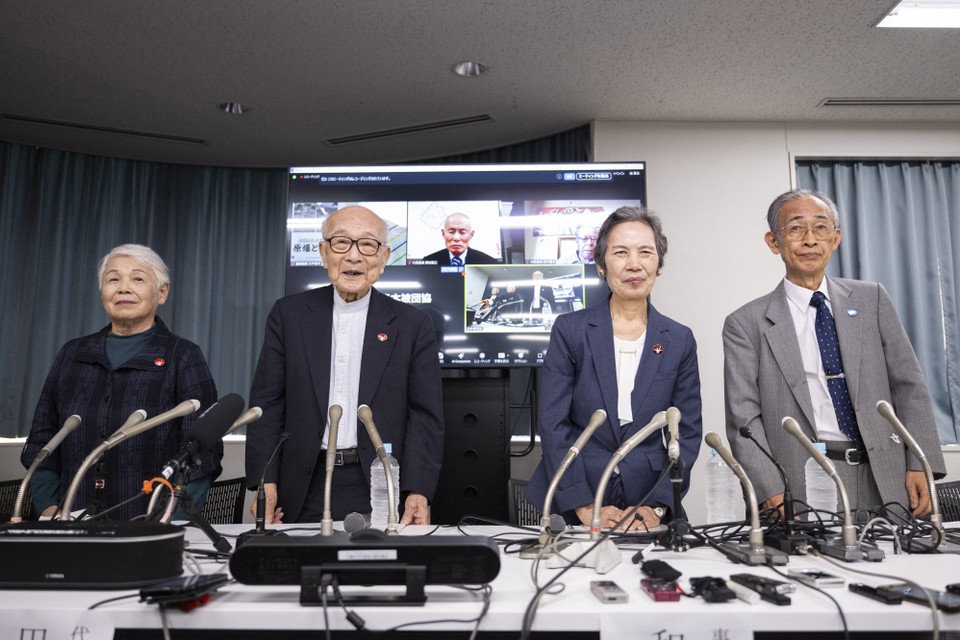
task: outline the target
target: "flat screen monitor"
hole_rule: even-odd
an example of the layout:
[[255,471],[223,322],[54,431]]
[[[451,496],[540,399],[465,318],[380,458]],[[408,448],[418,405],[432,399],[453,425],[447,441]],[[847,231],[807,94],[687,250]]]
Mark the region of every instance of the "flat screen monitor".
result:
[[322,221],[337,209],[353,204],[368,207],[387,222],[390,254],[385,272],[375,285],[379,291],[423,310],[432,318],[437,335],[440,366],[453,368],[538,366],[543,363],[554,318],[597,302],[609,293],[604,281],[597,276],[593,255],[598,227],[619,206],[643,206],[646,200],[645,163],[598,163],[594,164],[423,165],[343,167],[297,167],[289,169],[286,290],[287,295],[330,284],[319,254]]

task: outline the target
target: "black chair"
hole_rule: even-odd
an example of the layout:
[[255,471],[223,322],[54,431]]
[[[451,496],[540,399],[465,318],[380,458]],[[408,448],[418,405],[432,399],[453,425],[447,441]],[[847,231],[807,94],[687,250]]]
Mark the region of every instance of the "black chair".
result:
[[509,508],[511,523],[523,526],[540,526],[541,512],[540,508],[526,500],[524,495],[524,491],[527,485],[527,481],[511,478],[509,481]]
[[[21,481],[20,479],[0,481],[0,523],[8,522],[12,514]],[[24,520],[32,520],[36,519],[31,498],[29,484],[26,488],[26,493],[21,515]]]
[[208,492],[202,515],[211,524],[237,524],[242,523],[245,494],[245,478],[241,477],[227,480],[215,481]]
[[960,481],[952,481],[948,482],[936,483],[937,496],[941,513],[942,520],[945,522],[955,522],[960,521]]

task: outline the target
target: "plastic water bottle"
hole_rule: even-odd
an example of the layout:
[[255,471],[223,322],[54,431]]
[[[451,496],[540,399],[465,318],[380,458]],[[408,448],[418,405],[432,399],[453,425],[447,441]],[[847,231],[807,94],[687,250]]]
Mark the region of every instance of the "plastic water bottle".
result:
[[[806,503],[812,509],[833,513],[837,511],[838,504],[836,484],[817,462],[814,458],[810,457],[805,464]],[[826,447],[822,442],[813,443],[820,453],[825,455]]]
[[[389,513],[388,489],[385,476],[383,464],[378,456],[371,465],[370,487],[371,505],[371,516],[370,525],[387,526]],[[392,455],[392,444],[384,443],[385,452],[392,471],[394,499],[394,508],[398,507],[399,501],[399,463]]]
[[737,514],[737,504],[741,499],[739,488],[739,483],[733,472],[716,450],[711,449],[711,456],[707,463],[707,484],[706,488],[707,510],[707,524],[739,521]]

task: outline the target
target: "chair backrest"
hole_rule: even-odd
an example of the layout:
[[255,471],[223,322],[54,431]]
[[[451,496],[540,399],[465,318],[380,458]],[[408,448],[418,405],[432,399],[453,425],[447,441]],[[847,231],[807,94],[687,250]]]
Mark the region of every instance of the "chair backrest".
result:
[[202,514],[207,521],[212,524],[238,524],[242,522],[245,493],[245,477],[217,481],[213,483],[208,491]]
[[955,522],[960,521],[960,481],[952,481],[948,482],[936,483],[937,496],[941,513],[942,520],[945,522]]
[[[12,514],[21,482],[20,478],[15,480],[0,481],[0,523],[8,522]],[[29,484],[26,488],[26,493],[21,515],[24,520],[31,520],[35,519],[35,515],[31,498]]]
[[541,512],[539,508],[525,499],[524,492],[528,481],[512,478],[509,481],[509,508],[511,523],[523,526],[540,526]]

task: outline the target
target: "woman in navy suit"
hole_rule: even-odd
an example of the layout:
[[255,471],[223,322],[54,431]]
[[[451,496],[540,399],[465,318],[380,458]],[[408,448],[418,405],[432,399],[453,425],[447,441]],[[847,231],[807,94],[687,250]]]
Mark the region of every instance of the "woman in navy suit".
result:
[[[595,254],[597,270],[612,292],[605,301],[584,310],[561,315],[556,319],[544,363],[539,404],[539,425],[543,457],[526,490],[527,499],[542,505],[550,481],[565,455],[597,409],[605,409],[608,419],[587,442],[558,485],[551,511],[561,513],[572,524],[591,524],[594,498],[599,478],[615,450],[650,421],[655,414],[674,405],[681,412],[680,441],[684,473],[681,491],[686,492],[692,467],[699,450],[702,430],[700,385],[695,340],[690,329],[660,314],[649,301],[650,293],[664,263],[667,245],[658,216],[639,207],[620,207],[607,218],[600,229]],[[645,530],[670,519],[674,498],[670,481],[657,481],[668,462],[664,430],[648,437],[621,461],[608,483],[601,513],[601,527],[614,527],[631,507],[641,505],[634,519],[620,526],[626,530]]]

